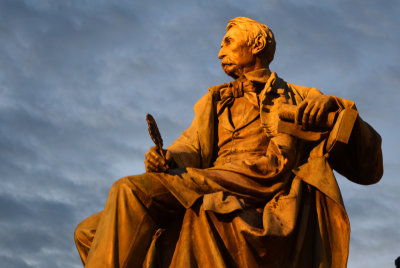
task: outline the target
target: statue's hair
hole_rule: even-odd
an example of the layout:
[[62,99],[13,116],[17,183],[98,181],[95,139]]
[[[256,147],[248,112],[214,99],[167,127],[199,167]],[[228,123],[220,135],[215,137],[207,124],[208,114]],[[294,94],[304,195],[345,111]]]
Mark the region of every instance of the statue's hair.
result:
[[256,37],[260,36],[265,39],[265,43],[266,45],[264,49],[260,53],[261,58],[262,58],[268,66],[272,61],[274,57],[276,46],[276,42],[273,34],[271,30],[267,26],[249,18],[243,17],[237,17],[229,21],[226,29],[227,31],[234,26],[238,27],[246,34],[246,38],[249,45],[253,45]]

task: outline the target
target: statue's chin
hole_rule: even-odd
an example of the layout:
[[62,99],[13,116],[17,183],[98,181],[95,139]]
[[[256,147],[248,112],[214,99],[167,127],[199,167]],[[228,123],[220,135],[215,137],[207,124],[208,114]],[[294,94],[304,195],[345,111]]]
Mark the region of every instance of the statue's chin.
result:
[[225,73],[229,76],[235,79],[239,77],[236,73],[236,69],[232,66],[224,66],[222,67]]

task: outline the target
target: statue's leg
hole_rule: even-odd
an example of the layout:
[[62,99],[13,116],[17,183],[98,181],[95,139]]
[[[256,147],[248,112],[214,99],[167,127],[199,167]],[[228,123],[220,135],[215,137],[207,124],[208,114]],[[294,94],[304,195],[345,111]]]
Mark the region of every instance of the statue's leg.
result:
[[[156,228],[163,225],[163,219],[165,222],[165,216],[174,213],[180,213],[185,210],[180,204],[158,180],[153,178],[145,173],[141,175],[126,177],[119,180],[112,186],[104,210],[101,214],[96,214],[80,224],[81,228],[77,228],[75,236],[79,238],[84,249],[80,252],[82,260],[87,268],[110,267],[141,267]],[[98,220],[97,228],[92,227]],[[90,240],[94,232],[95,233],[92,243]],[[87,250],[85,247],[90,249],[86,258]],[[160,172],[160,176],[164,175]]]
[[89,250],[92,244],[93,239],[99,222],[102,214],[102,212],[99,212],[89,217],[80,223],[77,227],[75,231],[74,237],[76,246],[82,261],[84,265],[85,264]]

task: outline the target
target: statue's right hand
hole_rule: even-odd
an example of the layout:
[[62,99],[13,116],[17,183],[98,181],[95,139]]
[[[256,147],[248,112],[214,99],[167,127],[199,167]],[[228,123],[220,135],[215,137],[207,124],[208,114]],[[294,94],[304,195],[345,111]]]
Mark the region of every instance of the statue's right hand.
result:
[[169,152],[164,150],[164,155],[166,155],[167,160],[166,160],[162,157],[154,145],[145,155],[145,160],[144,160],[146,172],[164,172],[168,171],[168,165],[170,161],[171,163],[171,157],[169,153]]

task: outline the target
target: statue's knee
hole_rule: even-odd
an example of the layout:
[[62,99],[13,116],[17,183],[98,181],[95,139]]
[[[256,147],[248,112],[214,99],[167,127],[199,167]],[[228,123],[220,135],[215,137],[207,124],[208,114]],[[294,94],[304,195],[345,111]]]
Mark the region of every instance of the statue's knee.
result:
[[114,182],[114,183],[111,188],[111,191],[115,192],[116,191],[125,190],[140,189],[145,191],[149,188],[150,189],[154,188],[157,185],[152,178],[150,178],[145,174],[129,176],[121,178]]
[[88,242],[92,241],[96,231],[99,222],[103,212],[99,212],[87,218],[77,225],[74,232],[74,239],[77,244],[83,244],[87,245],[89,243]]
[[84,233],[85,233],[84,231],[85,229],[83,225],[83,222],[79,223],[75,229],[74,234],[74,239],[76,244],[80,243],[84,238],[85,237]]
[[114,182],[111,188],[110,192],[120,191],[121,189],[130,188],[132,183],[129,181],[128,177],[123,177]]

